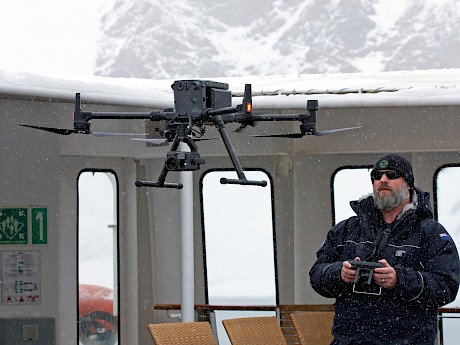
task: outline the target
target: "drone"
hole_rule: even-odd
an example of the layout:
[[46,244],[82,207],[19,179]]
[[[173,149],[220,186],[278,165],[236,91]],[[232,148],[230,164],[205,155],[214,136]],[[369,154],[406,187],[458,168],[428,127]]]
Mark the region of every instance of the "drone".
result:
[[[170,150],[166,156],[164,165],[157,181],[135,181],[136,187],[149,187],[182,189],[184,184],[165,182],[168,171],[197,171],[205,161],[199,154],[196,142],[209,139],[204,138],[207,124],[215,126],[219,132],[237,175],[237,179],[222,178],[219,183],[224,184],[252,185],[265,187],[267,182],[247,179],[226,131],[225,124],[230,123],[240,123],[238,131],[262,121],[300,121],[300,132],[289,134],[255,135],[257,137],[277,137],[300,138],[306,135],[314,135],[319,136],[359,128],[352,127],[321,131],[316,131],[316,112],[319,108],[317,100],[307,100],[307,113],[278,115],[252,115],[252,97],[251,84],[245,85],[242,103],[232,108],[232,94],[227,83],[204,80],[176,80],[171,86],[174,93],[174,108],[169,108],[159,112],[96,112],[82,111],[80,93],[76,93],[73,117],[73,129],[56,128],[21,124],[21,126],[42,130],[62,135],[79,134],[102,136],[108,136],[112,133],[96,132],[91,132],[90,120],[123,119],[143,119],[153,121],[162,121],[166,123],[164,127],[155,129],[163,139],[153,139],[156,143],[172,143]],[[191,151],[177,151],[181,142],[187,145]],[[152,139],[143,139],[148,141]]]

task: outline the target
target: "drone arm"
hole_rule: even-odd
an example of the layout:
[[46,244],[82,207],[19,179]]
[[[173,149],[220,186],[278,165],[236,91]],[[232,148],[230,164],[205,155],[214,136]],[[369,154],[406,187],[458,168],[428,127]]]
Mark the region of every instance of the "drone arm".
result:
[[75,100],[75,104],[73,116],[74,124],[74,132],[81,133],[90,134],[90,120],[95,119],[149,119],[153,121],[157,121],[165,119],[172,119],[175,115],[175,113],[166,111],[164,112],[92,112],[82,111],[81,106],[81,100],[80,93],[76,93]]
[[214,122],[221,136],[223,141],[237,174],[238,179],[231,179],[223,178],[220,180],[221,184],[230,184],[251,185],[255,185],[265,187],[268,183],[265,181],[257,181],[247,180],[244,173],[240,163],[234,151],[225,129],[224,124],[221,115],[213,116]]
[[210,109],[206,109],[204,112],[206,115],[213,116],[219,115],[230,114],[234,113],[238,111],[238,108],[234,107],[225,107],[227,108],[214,109],[216,110]]
[[251,115],[255,122],[256,121],[271,121],[275,122],[280,121],[293,121],[297,120],[300,121],[305,114],[287,114],[283,115],[283,114],[276,115],[270,114],[266,114],[268,115]]
[[97,119],[126,119],[130,120],[141,119],[147,119],[153,121],[157,121],[166,119],[167,120],[172,119],[175,113],[163,112],[83,112],[86,116],[86,120]]

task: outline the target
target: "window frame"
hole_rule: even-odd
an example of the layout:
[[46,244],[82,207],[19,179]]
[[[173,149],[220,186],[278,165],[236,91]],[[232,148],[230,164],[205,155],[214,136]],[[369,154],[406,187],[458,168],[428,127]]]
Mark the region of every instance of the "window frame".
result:
[[121,310],[120,305],[121,301],[120,292],[120,236],[120,188],[119,179],[117,173],[112,169],[90,168],[84,168],[78,173],[76,181],[76,227],[76,283],[77,308],[76,316],[77,338],[77,344],[80,340],[80,336],[79,331],[80,325],[79,312],[80,314],[79,302],[80,298],[79,287],[80,283],[79,272],[80,267],[79,262],[79,231],[80,221],[79,217],[80,211],[80,205],[79,182],[81,175],[88,172],[93,173],[101,173],[112,174],[114,178],[116,187],[114,193],[115,201],[115,205],[117,234],[115,263],[117,268],[115,277],[117,286],[116,285],[117,293],[116,303],[117,309],[117,344],[121,344],[121,326],[120,319],[121,321],[120,312]]
[[460,163],[448,163],[440,166],[436,169],[434,173],[432,182],[433,194],[433,208],[434,218],[437,222],[439,218],[439,213],[438,208],[439,204],[438,195],[437,189],[438,191],[438,177],[442,170],[446,168],[460,168]]
[[334,170],[331,175],[330,182],[331,205],[331,220],[332,226],[336,225],[336,218],[335,201],[335,197],[334,182],[337,174],[341,171],[349,169],[350,170],[362,169],[366,169],[371,170],[373,167],[373,165],[365,164],[362,165],[347,165],[341,166]]
[[[230,168],[212,168],[204,171],[200,178],[199,185],[200,205],[201,225],[202,241],[203,263],[205,298],[205,303],[209,305],[208,282],[207,262],[206,249],[206,238],[205,229],[203,193],[203,181],[206,175],[213,172],[235,172],[235,170]],[[279,280],[277,260],[277,248],[275,216],[274,191],[274,186],[272,177],[266,169],[258,168],[245,168],[243,172],[254,171],[258,171],[265,174],[270,182],[271,191],[270,192],[271,216],[272,230],[273,250],[274,260],[273,264],[274,266],[275,302],[277,306],[279,303]]]

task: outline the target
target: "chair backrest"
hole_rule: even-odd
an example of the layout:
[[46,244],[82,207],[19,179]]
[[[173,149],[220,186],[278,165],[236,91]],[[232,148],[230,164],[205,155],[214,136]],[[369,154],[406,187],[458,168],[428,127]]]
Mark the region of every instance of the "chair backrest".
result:
[[148,328],[155,345],[217,345],[217,342],[213,334],[209,322],[185,322],[183,323],[171,323],[149,324]]
[[230,340],[232,345],[286,345],[286,342],[280,326],[276,317],[272,317],[252,317],[228,319],[222,321],[222,322]]
[[334,311],[319,311],[317,312],[306,312],[292,313],[291,318],[299,340],[301,345],[311,344],[318,345],[328,345],[333,341],[332,328],[334,315]]

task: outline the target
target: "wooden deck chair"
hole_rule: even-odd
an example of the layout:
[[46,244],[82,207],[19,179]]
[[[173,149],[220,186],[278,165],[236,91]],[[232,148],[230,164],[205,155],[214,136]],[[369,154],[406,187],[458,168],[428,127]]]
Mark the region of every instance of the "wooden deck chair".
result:
[[274,317],[251,317],[228,319],[222,321],[222,322],[230,340],[232,345],[285,345],[287,344],[277,319]]
[[213,334],[209,322],[185,322],[183,323],[169,323],[149,324],[148,328],[155,345],[217,345],[217,342]]
[[328,345],[333,341],[332,328],[334,315],[334,311],[328,311],[326,312],[306,312],[292,313],[291,318],[299,340],[301,345],[305,345],[309,344],[314,345]]

